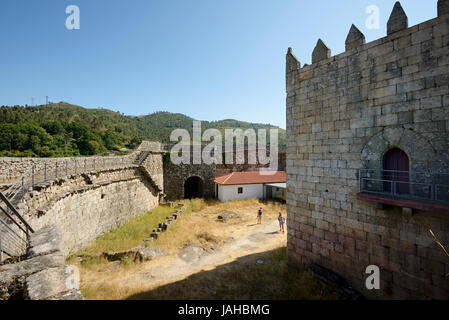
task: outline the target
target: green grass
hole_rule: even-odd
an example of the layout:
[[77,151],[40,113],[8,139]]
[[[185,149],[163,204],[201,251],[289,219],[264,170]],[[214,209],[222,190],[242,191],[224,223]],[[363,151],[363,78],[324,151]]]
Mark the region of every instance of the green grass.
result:
[[[159,206],[152,211],[130,220],[120,227],[105,234],[97,238],[95,242],[83,251],[71,254],[67,260],[72,261],[75,256],[82,257],[89,265],[89,261],[93,264],[99,263],[101,259],[95,256],[101,255],[104,252],[113,252],[126,250],[137,246],[144,240],[150,236],[154,228],[157,228],[160,223],[164,222],[167,216],[171,216],[179,207],[179,203],[175,203],[174,207],[164,206]],[[179,202],[185,204],[187,208],[184,214],[199,211],[207,207],[206,201],[201,199],[193,199]]]
[[145,239],[150,237],[153,229],[158,227],[159,223],[164,222],[166,217],[173,214],[177,207],[169,207],[159,206],[153,210],[136,218],[130,220],[120,227],[97,238],[95,242],[84,251],[76,254],[77,256],[84,255],[91,255],[100,254],[104,252],[119,251],[126,250],[137,246]]
[[187,200],[183,201],[187,206],[186,213],[195,212],[201,211],[201,210],[205,209],[208,205],[208,201],[203,199],[194,199],[190,200]]

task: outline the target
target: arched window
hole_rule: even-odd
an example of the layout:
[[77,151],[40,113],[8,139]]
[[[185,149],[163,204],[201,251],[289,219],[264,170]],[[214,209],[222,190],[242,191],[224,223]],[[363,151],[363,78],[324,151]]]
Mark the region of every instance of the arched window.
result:
[[398,148],[393,148],[388,151],[384,156],[384,163],[383,167],[384,171],[384,180],[388,180],[384,182],[384,190],[387,192],[399,195],[405,195],[410,193],[410,172],[409,174],[410,169],[409,158],[405,152]]

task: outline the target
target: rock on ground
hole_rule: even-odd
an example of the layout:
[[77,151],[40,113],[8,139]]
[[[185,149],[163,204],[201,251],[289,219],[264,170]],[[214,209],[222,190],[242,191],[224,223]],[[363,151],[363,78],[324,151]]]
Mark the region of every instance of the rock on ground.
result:
[[235,218],[239,216],[237,213],[231,212],[225,212],[221,214],[217,217],[218,220],[222,222],[226,222],[231,219]]
[[141,249],[140,248],[137,252],[138,257],[139,255],[139,259],[141,262],[145,261],[149,261],[153,259],[159,257],[164,256],[167,254],[166,253],[163,249],[155,247],[150,248],[146,247]]
[[203,247],[198,245],[189,245],[189,246],[182,250],[178,255],[178,257],[182,260],[187,263],[193,263],[199,261],[203,256],[208,255],[210,254],[212,250]]

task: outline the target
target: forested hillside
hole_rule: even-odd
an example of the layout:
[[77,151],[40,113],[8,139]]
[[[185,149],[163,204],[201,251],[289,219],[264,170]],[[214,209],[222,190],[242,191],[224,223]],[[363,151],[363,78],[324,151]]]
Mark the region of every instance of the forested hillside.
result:
[[[167,112],[158,112],[148,115],[136,117],[124,115],[120,113],[105,109],[88,109],[63,102],[44,106],[29,107],[17,106],[10,107],[4,105],[0,109],[0,156],[32,156],[47,157],[93,155],[104,155],[113,152],[119,154],[125,153],[139,144],[142,140],[159,141],[163,143],[170,143],[170,134],[174,129],[182,128],[192,132],[193,119],[182,114],[175,114]],[[224,134],[224,129],[228,128],[255,129],[265,129],[276,128],[269,125],[248,123],[235,120],[224,120],[211,122],[202,121],[202,129],[215,128],[220,130]],[[285,145],[285,130],[279,129],[279,145]]]

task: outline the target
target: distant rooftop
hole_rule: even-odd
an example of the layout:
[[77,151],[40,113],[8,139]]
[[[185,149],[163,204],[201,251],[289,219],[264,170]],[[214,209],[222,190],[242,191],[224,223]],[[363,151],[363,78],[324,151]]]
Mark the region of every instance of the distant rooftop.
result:
[[233,173],[218,177],[213,181],[216,183],[222,185],[235,185],[256,184],[279,183],[286,183],[286,172],[282,171],[273,172],[265,171],[252,171],[250,172],[233,172]]

